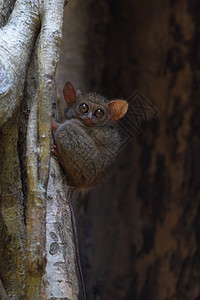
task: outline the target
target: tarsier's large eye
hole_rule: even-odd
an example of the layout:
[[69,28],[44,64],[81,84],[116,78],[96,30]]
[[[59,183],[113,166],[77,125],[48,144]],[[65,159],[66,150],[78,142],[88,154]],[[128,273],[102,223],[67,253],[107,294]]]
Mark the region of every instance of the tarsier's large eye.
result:
[[101,109],[97,109],[94,114],[97,118],[102,118],[104,115],[104,111]]
[[79,108],[82,113],[87,113],[89,109],[88,105],[84,103],[80,104]]

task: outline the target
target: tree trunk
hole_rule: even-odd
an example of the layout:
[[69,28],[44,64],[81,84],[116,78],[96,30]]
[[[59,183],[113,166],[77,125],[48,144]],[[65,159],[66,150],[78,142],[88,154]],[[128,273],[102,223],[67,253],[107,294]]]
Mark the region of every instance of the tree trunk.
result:
[[65,299],[79,299],[79,290],[74,241],[71,219],[67,196],[67,187],[61,170],[54,157],[50,158],[51,126],[52,107],[54,116],[58,119],[58,112],[56,108],[56,96],[54,78],[59,56],[62,36],[62,21],[65,0],[37,1],[33,0],[25,1],[18,0],[14,1],[8,0],[0,3],[0,23],[2,27],[0,33],[0,137],[1,141],[0,156],[0,284],[0,299]]

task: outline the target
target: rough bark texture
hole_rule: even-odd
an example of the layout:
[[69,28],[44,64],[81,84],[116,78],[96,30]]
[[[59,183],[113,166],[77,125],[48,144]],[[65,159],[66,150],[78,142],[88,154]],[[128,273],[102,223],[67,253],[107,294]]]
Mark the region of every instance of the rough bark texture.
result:
[[[110,97],[128,97],[137,88],[156,106],[159,113],[157,119],[143,125],[142,129],[135,142],[130,144],[118,161],[111,177],[93,191],[88,198],[79,197],[79,204],[82,199],[82,212],[79,216],[82,252],[87,256],[87,265],[91,289],[91,298],[104,300],[113,299],[180,299],[187,300],[200,298],[199,221],[200,206],[199,177],[199,152],[200,148],[199,129],[199,53],[200,7],[198,1],[130,1],[102,1],[97,2],[85,1],[80,6],[78,1],[74,1],[71,7],[71,17],[66,20],[66,30],[82,24],[83,20],[76,17],[74,8],[78,7],[80,15],[85,15],[86,7],[89,24],[87,22],[88,35],[79,39],[77,27],[72,39],[66,37],[66,44],[71,44],[75,49],[67,54],[67,62],[78,60],[76,51],[82,51],[88,54],[79,63],[82,67],[82,74],[87,73],[87,78],[80,77],[80,68],[68,64],[67,72],[62,74],[62,79],[69,80],[79,88],[96,90]],[[75,69],[78,74],[74,77]]]
[[[24,1],[20,0],[12,1],[0,2],[0,60],[0,139],[2,144],[0,151],[0,299],[48,299],[78,299],[79,288],[75,262],[76,262],[72,228],[66,192],[68,188],[64,183],[62,172],[54,158],[50,158],[51,125],[52,109],[55,118],[57,118],[55,85],[54,78],[59,57],[62,35],[62,22],[65,0]],[[52,252],[52,241],[56,240],[57,244]]]

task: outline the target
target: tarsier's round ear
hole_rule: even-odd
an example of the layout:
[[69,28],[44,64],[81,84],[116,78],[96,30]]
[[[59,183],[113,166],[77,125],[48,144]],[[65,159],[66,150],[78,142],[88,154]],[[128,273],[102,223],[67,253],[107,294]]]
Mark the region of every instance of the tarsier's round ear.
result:
[[112,121],[116,121],[123,117],[126,113],[128,109],[128,104],[125,100],[121,100],[117,99],[117,100],[110,101],[108,104],[109,115],[110,114],[112,118]]
[[72,105],[75,101],[76,103],[77,98],[77,94],[75,89],[70,82],[66,82],[65,87],[64,85],[63,91],[64,97],[68,107]]

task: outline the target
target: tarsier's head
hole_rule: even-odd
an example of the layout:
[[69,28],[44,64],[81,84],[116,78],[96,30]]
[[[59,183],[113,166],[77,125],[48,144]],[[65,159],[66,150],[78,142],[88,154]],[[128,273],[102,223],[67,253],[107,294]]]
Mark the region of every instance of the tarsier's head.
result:
[[77,118],[87,126],[89,127],[101,125],[111,122],[116,121],[123,117],[126,113],[128,108],[128,103],[124,100],[116,99],[118,100],[109,101],[99,94],[91,93],[84,94],[74,88],[70,82],[67,82],[63,90],[65,100],[69,109],[73,109]]

